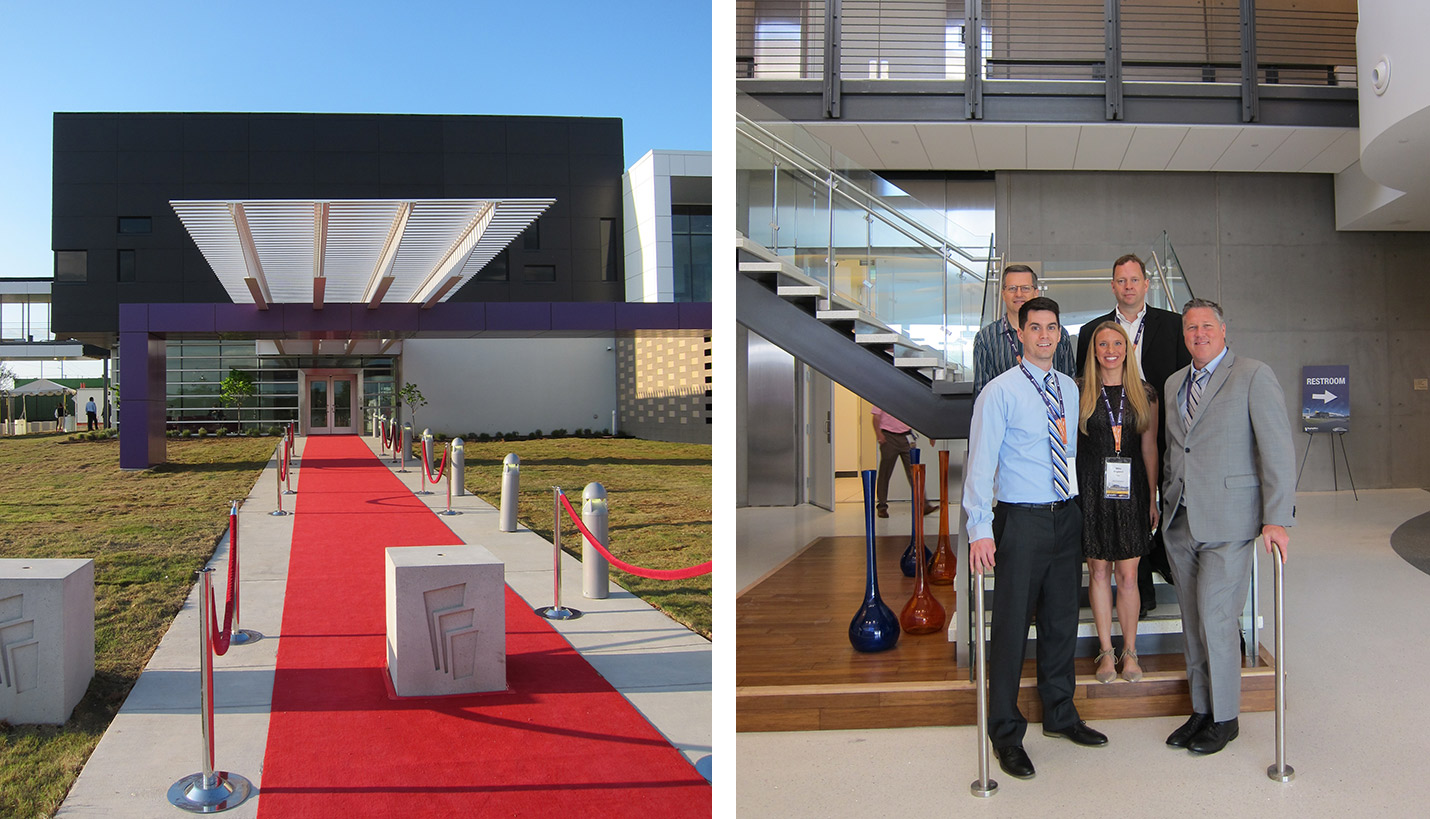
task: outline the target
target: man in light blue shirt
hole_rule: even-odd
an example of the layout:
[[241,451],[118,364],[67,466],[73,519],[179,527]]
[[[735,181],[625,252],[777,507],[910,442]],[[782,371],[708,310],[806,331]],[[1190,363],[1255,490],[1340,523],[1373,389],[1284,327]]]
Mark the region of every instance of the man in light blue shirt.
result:
[[1081,721],[1074,704],[1074,660],[1081,567],[1082,514],[1076,500],[1076,431],[1079,393],[1075,381],[1052,368],[1062,335],[1057,302],[1042,297],[1028,300],[1019,309],[1019,337],[1023,351],[1021,363],[991,380],[975,401],[963,501],[968,518],[970,560],[975,570],[993,570],[996,588],[989,648],[989,735],[1002,768],[1009,775],[1027,780],[1036,772],[1022,744],[1028,723],[1017,706],[1024,652],[1031,616],[1036,612],[1038,625],[1037,664],[1045,736],[1063,737],[1081,745],[1106,745],[1107,738]]

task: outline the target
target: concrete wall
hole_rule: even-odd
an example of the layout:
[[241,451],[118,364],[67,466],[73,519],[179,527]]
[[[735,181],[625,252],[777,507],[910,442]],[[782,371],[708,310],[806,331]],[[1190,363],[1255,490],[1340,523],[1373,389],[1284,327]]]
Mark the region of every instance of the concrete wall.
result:
[[557,428],[609,430],[616,401],[615,352],[612,338],[585,338],[581,339],[491,339],[457,340],[409,339],[404,342],[399,381],[416,383],[429,403],[417,411],[418,426],[449,434],[550,431]]
[[709,444],[712,438],[710,405],[712,388],[711,347],[709,336],[661,336],[642,333],[632,337],[621,337],[615,341],[619,400],[619,431],[642,439]]
[[[1266,361],[1275,370],[1286,394],[1298,466],[1309,438],[1299,431],[1300,367],[1314,364],[1349,364],[1352,384],[1351,431],[1344,438],[1357,488],[1430,487],[1430,391],[1413,390],[1414,379],[1430,377],[1430,289],[1423,283],[1423,271],[1430,266],[1430,234],[1335,231],[1332,178],[1323,175],[1028,172],[998,173],[998,249],[1010,258],[1061,261],[1112,260],[1125,251],[1146,255],[1152,240],[1166,229],[1196,295],[1218,301],[1227,313],[1229,346],[1239,354]],[[1299,486],[1303,490],[1331,489],[1333,484],[1328,443],[1316,440]],[[1339,458],[1341,488],[1347,485],[1344,463]]]

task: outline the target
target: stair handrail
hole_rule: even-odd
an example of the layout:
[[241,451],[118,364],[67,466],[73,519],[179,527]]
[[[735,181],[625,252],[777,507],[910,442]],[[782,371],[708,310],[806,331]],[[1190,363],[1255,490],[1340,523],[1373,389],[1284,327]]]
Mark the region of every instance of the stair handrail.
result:
[[[826,165],[744,115],[737,112],[736,116],[740,123],[756,131],[775,144],[771,144],[748,130],[739,129],[749,138],[822,187],[830,189],[842,198],[928,250],[938,253],[946,262],[952,264],[975,281],[983,281],[984,277],[968,265],[954,258],[952,254],[956,253],[970,263],[984,261],[973,256],[942,234],[928,227],[878,196],[862,189],[851,179]],[[915,235],[853,195],[851,189],[867,200],[875,202],[882,208],[925,233],[925,238]],[[929,238],[939,240],[935,245]],[[831,179],[836,180],[836,184],[830,184]]]

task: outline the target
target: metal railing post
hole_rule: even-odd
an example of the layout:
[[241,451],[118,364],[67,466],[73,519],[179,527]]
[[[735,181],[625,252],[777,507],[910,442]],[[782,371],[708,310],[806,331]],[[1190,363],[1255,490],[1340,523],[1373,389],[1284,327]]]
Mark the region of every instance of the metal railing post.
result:
[[561,527],[561,501],[563,494],[560,486],[553,486],[554,521],[553,532],[554,562],[553,576],[554,580],[554,605],[549,607],[540,607],[535,610],[536,614],[550,620],[566,620],[579,618],[583,615],[579,610],[563,607],[561,603],[561,549],[560,545]]
[[182,778],[171,786],[167,795],[170,803],[179,808],[194,813],[213,813],[237,806],[245,801],[252,792],[251,783],[242,776],[223,771],[214,771],[214,744],[213,675],[210,618],[213,605],[212,568],[207,567],[197,572],[201,577],[198,615],[201,653],[200,674],[202,741],[202,771]]
[[1273,547],[1275,564],[1274,579],[1275,661],[1276,686],[1275,691],[1275,724],[1276,762],[1267,769],[1267,776],[1274,781],[1285,783],[1294,779],[1294,769],[1285,763],[1285,738],[1284,734],[1285,690],[1284,644],[1283,581],[1283,559],[1280,549]]
[[976,572],[976,583],[973,596],[975,608],[974,634],[977,695],[977,734],[979,745],[979,778],[969,785],[972,795],[985,798],[993,796],[998,791],[998,783],[989,777],[989,749],[990,741],[987,735],[987,693],[985,629],[984,573],[982,569]]

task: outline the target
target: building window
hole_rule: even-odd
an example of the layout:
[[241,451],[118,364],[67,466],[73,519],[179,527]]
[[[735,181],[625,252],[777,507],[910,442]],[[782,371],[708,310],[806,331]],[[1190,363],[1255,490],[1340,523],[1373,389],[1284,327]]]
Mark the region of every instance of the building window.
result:
[[555,265],[524,265],[523,280],[529,282],[556,282]]
[[523,249],[527,251],[535,251],[540,250],[540,240],[539,219],[531,224],[523,234]]
[[87,280],[87,251],[55,251],[55,277],[56,281],[82,282]]
[[132,249],[118,249],[117,281],[122,282],[133,282],[137,280],[136,275],[136,251]]
[[505,282],[509,280],[509,266],[508,253],[504,250],[491,260],[472,277],[477,281],[490,282]]
[[711,300],[712,259],[711,236],[712,207],[708,205],[674,205],[672,209],[673,269],[674,302],[707,302]]
[[152,233],[152,218],[147,217],[118,217],[118,233],[124,235],[135,235],[148,234]]
[[621,279],[620,270],[620,244],[617,239],[616,226],[616,219],[602,218],[600,222],[600,245],[602,264],[602,281],[617,281]]

